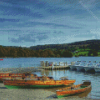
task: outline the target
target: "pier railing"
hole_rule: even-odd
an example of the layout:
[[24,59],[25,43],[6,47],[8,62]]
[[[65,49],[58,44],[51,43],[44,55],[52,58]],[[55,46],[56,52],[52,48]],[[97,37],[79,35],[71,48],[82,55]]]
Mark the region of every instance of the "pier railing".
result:
[[57,62],[51,62],[45,61],[47,62],[41,61],[41,68],[44,69],[50,69],[48,70],[57,69],[68,69],[69,67],[67,63],[68,62],[59,62],[57,65]]

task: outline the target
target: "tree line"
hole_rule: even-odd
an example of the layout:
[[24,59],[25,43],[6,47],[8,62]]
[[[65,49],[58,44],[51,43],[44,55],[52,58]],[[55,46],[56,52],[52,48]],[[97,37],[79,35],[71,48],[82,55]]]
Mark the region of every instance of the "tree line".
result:
[[[3,46],[1,44],[0,49],[0,57],[71,57],[76,55],[77,56],[98,56],[98,53],[100,56],[100,40],[90,40],[86,41],[78,42],[67,44],[58,44],[44,45],[40,45],[29,47],[30,48],[21,47],[9,46],[11,47]],[[83,49],[83,51],[87,51],[88,53],[89,54],[83,53],[82,53],[81,49]],[[79,49],[81,50],[78,53],[74,51],[80,50]]]
[[0,57],[72,57],[73,56],[72,52],[66,49],[58,50],[44,49],[46,50],[33,50],[29,48],[15,47],[6,47],[0,46]]

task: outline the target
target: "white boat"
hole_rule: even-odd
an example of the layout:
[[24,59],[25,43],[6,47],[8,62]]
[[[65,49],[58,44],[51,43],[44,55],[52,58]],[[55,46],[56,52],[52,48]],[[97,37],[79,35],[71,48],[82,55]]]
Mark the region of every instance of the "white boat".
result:
[[69,64],[70,69],[72,70],[76,70],[76,65],[80,64],[79,63],[73,62],[72,61],[70,66]]
[[100,71],[100,63],[98,63],[94,68],[95,72],[99,73]]
[[81,71],[84,70],[84,66],[80,65],[78,66],[76,66],[77,71]]
[[76,62],[75,64],[70,66],[70,69],[73,70],[81,71],[84,70],[84,65],[85,63],[80,62]]
[[85,66],[84,67],[85,71],[88,72],[94,70],[94,66],[95,67],[92,63],[89,63]]
[[86,64],[85,62],[81,62],[80,64],[76,66],[77,71],[84,71],[85,70],[84,67]]

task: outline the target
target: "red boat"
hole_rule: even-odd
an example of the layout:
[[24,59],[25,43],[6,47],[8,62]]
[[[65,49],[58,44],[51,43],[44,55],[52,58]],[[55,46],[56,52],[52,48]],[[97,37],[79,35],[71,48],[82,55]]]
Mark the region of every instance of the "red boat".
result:
[[3,59],[0,59],[1,62]]

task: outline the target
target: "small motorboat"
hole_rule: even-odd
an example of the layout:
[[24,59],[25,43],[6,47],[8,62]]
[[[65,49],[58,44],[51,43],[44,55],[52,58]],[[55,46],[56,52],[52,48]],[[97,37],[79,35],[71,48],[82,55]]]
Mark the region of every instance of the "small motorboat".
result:
[[77,94],[82,93],[86,91],[90,88],[91,88],[91,82],[89,81],[85,81],[81,84],[75,85],[73,85],[70,87],[63,88],[58,90],[56,90],[57,97],[60,98],[69,96]]

